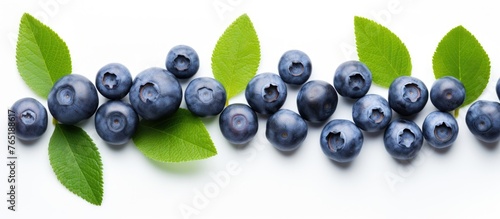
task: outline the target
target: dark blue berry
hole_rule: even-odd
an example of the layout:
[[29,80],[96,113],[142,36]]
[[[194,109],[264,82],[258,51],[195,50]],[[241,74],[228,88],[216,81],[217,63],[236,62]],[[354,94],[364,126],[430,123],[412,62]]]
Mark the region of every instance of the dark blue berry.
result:
[[266,137],[273,146],[277,149],[281,151],[291,151],[297,149],[305,139],[307,135],[308,129],[307,123],[301,118],[299,114],[287,109],[282,109],[277,112],[268,118],[266,125]]
[[189,83],[185,91],[185,99],[187,107],[192,113],[198,116],[204,117],[205,116],[213,116],[219,114],[223,110],[226,103],[227,96],[226,95],[226,91],[222,84],[216,80],[212,78],[206,77],[201,77],[193,80]]
[[462,105],[465,99],[466,95],[465,87],[460,81],[455,78],[451,76],[445,76],[435,81],[431,89],[430,94],[430,98],[432,103],[438,110],[443,111],[451,111],[456,109]]
[[311,74],[312,70],[312,66],[311,61],[307,54],[299,50],[290,50],[285,52],[280,59],[278,67],[280,77],[282,78],[284,82],[289,84],[300,85],[305,83],[309,78]]
[[102,67],[97,73],[95,83],[98,91],[105,97],[109,99],[116,100],[121,99],[127,95],[129,91],[132,84],[132,78],[130,73],[128,69],[124,65],[117,63],[111,63]]
[[400,160],[409,160],[415,158],[423,145],[423,135],[421,129],[412,121],[400,118],[396,120],[392,121],[386,129],[384,135],[384,144],[387,151],[393,158]]
[[114,144],[118,145],[127,143],[130,140],[137,129],[139,123],[139,119],[137,114],[130,105],[121,101],[117,100],[113,100],[105,103],[99,107],[96,113],[95,118],[95,127],[98,134],[104,141],[110,144]]
[[367,93],[371,86],[372,82],[372,76],[371,72],[365,64],[359,61],[347,61],[338,66],[335,73],[334,80],[334,86],[337,91],[339,95],[355,99],[363,97]]
[[312,80],[304,84],[299,91],[297,98],[297,104],[298,110],[301,116],[306,120],[310,122],[317,123],[325,121],[335,112],[338,102],[338,96],[333,86],[325,81],[316,80]]
[[248,84],[245,91],[245,96],[248,103],[254,111],[261,114],[268,115],[272,114],[276,112],[282,107],[285,102],[287,95],[287,87],[279,75],[271,73],[261,73],[252,78]]
[[32,98],[24,98],[15,102],[10,109],[10,110],[14,112],[15,124],[15,133],[17,138],[21,140],[28,141],[32,141],[38,139],[46,132],[48,120],[47,116],[47,112],[44,106],[38,101]]
[[467,112],[466,117],[466,123],[471,133],[475,135],[479,140],[490,143],[496,142],[500,140],[500,103],[491,101],[482,100],[478,100],[470,106]]
[[422,128],[423,135],[426,141],[432,146],[436,148],[445,148],[451,146],[455,141],[458,135],[459,129],[458,124],[456,120],[452,115],[447,112],[436,111],[431,113],[425,118]]
[[75,74],[70,74],[59,79],[52,88],[48,96],[48,108],[53,117],[58,121],[64,124],[68,124],[72,125],[89,118],[94,114],[98,106],[98,95],[95,87],[92,82],[83,76]]
[[386,99],[379,95],[375,94],[368,94],[355,102],[352,108],[352,116],[353,120],[358,127],[365,131],[369,132],[373,132],[380,131],[386,128],[390,122],[392,117],[392,110],[389,105]]
[[425,106],[428,100],[428,90],[424,83],[420,80],[414,77],[406,76],[402,76],[395,79],[391,84],[389,88],[389,93],[388,102],[392,109],[401,115],[406,116],[414,115],[422,110]]
[[129,95],[130,102],[135,111],[143,118],[147,120],[153,120],[162,118],[174,114],[178,109],[182,101],[182,89],[180,84],[176,78],[170,73],[167,70],[153,67],[143,71],[137,75],[130,90]]
[[189,78],[196,74],[199,68],[199,59],[198,55],[194,49],[188,46],[184,45],[177,45],[171,49],[168,53],[166,60],[166,66],[167,70],[180,79],[184,79]]
[[224,109],[220,115],[219,120],[219,125],[221,132],[226,139],[231,143],[236,144],[243,144],[247,143],[254,138],[258,130],[258,121],[256,113],[247,105],[243,104],[231,104]]
[[360,129],[352,122],[347,120],[337,119],[331,121],[326,124],[321,133],[320,142],[321,147],[324,154],[331,159],[337,162],[349,162],[355,159],[358,155],[362,147],[364,138],[362,133]]

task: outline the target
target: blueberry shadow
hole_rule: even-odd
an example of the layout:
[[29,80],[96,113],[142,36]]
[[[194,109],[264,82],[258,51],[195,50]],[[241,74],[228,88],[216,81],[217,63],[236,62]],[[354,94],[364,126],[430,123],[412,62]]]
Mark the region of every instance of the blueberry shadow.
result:
[[363,134],[363,138],[364,136],[365,140],[371,140],[380,139],[380,136],[384,134],[384,130],[379,130],[381,131],[372,132],[368,132],[364,131],[362,132]]
[[29,147],[27,148],[36,147],[33,145],[37,145],[37,144],[39,141],[39,139],[32,140],[30,141],[22,140],[18,138],[16,139],[20,141],[18,142],[20,142],[24,145],[23,146]]
[[249,146],[252,141],[249,141],[249,142],[242,144],[237,144],[228,142],[234,149],[242,151],[246,149],[247,147],[248,149],[248,144]]
[[353,99],[349,97],[344,97],[339,95],[340,99],[343,103],[344,104],[346,104],[351,106],[359,99]]
[[275,150],[279,152],[282,155],[286,157],[290,157],[294,156],[297,152],[299,149],[300,151],[300,145],[299,147],[293,150],[289,151],[285,151],[279,150],[275,148]]
[[177,174],[182,174],[187,175],[196,174],[200,172],[202,172],[203,167],[200,162],[193,161],[191,162],[170,163],[167,163],[161,162],[146,158],[153,166],[161,170],[162,171]]
[[188,85],[191,80],[195,78],[191,77],[187,78],[177,78],[176,76],[176,78],[181,85]]
[[354,161],[346,162],[338,162],[331,159],[329,159],[332,164],[338,168],[343,169],[341,170],[346,170],[350,169],[351,166]]
[[392,159],[398,164],[404,166],[408,166],[412,164],[416,157],[411,159],[405,160],[401,160],[394,158]]
[[127,144],[128,146],[128,143],[122,144],[112,144],[106,143],[107,147],[116,152],[123,150],[126,146]]
[[476,141],[480,144],[486,149],[490,151],[494,151],[497,150],[498,146],[500,141],[494,142],[484,142],[476,138]]
[[444,155],[448,153],[449,153],[449,152],[453,146],[453,145],[443,148],[437,148],[432,146],[428,143],[426,143],[426,147],[427,146],[430,148],[436,153],[440,155]]
[[308,127],[312,128],[313,129],[318,129],[322,130],[326,124],[326,123],[330,121],[330,119],[327,119],[327,120],[320,122],[313,122],[307,121]]
[[287,85],[287,89],[289,89],[293,91],[299,91],[302,86],[303,85],[288,84]]
[[216,116],[211,116],[203,117],[199,117],[205,125],[206,124],[210,124],[214,122],[214,121],[218,121],[218,115]]

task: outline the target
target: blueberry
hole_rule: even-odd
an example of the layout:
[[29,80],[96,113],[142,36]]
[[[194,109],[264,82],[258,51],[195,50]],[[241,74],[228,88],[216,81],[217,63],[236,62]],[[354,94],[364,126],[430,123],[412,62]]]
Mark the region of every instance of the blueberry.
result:
[[455,141],[458,135],[459,128],[456,119],[450,114],[446,112],[436,111],[427,115],[422,126],[423,135],[426,141],[432,146],[436,148],[445,148],[451,146]]
[[467,112],[466,117],[466,123],[471,133],[475,135],[478,139],[485,142],[490,143],[496,142],[500,140],[500,103],[491,101],[482,100],[478,100],[470,106]]
[[224,109],[221,114],[219,118],[219,126],[221,131],[223,135],[230,143],[237,144],[243,144],[247,143],[254,138],[258,130],[258,122],[256,113],[247,105],[243,104],[231,104]]
[[171,73],[164,69],[153,67],[143,71],[137,75],[130,90],[129,95],[130,102],[135,111],[143,118],[147,120],[153,120],[162,118],[171,115],[177,111],[182,101],[182,89],[180,84],[176,78]]
[[132,84],[132,78],[130,73],[128,69],[124,65],[117,63],[111,63],[102,67],[97,73],[95,83],[98,91],[105,97],[109,99],[116,100],[121,99],[127,95],[129,91]]
[[297,85],[301,85],[305,83],[309,78],[311,74],[312,70],[312,66],[311,61],[307,54],[299,50],[290,50],[285,52],[280,59],[278,67],[280,77],[282,78],[285,83]]
[[363,97],[367,93],[371,86],[372,82],[372,76],[371,72],[365,64],[359,61],[353,61],[346,61],[337,67],[334,77],[334,86],[337,91],[339,95],[355,99]]
[[435,81],[431,89],[430,94],[430,98],[432,103],[438,110],[443,111],[451,111],[456,109],[462,105],[465,99],[466,93],[464,85],[460,81],[455,78],[451,76],[445,76]]
[[28,141],[32,141],[38,139],[46,132],[48,120],[47,116],[47,112],[44,106],[38,101],[32,98],[22,98],[14,103],[10,109],[15,115],[15,129],[16,137],[21,140]]
[[355,124],[361,129],[368,132],[373,132],[380,131],[386,128],[390,122],[392,117],[392,109],[390,108],[387,100],[381,96],[376,94],[368,94],[355,102],[352,108],[352,117]]
[[360,129],[352,122],[347,120],[340,119],[336,119],[327,123],[323,129],[321,133],[320,143],[323,153],[329,158],[337,162],[349,162],[355,159],[358,155],[362,147],[364,138],[362,133]]
[[392,121],[386,129],[384,135],[384,144],[387,151],[393,158],[400,160],[409,160],[414,158],[420,150],[423,144],[423,137],[421,129],[412,121],[400,118],[396,120]]
[[307,123],[302,119],[299,114],[287,109],[282,109],[277,112],[268,118],[266,125],[266,137],[272,144],[275,148],[281,151],[291,151],[297,149],[305,139],[307,135],[308,129]]
[[335,111],[338,103],[338,96],[333,86],[325,81],[316,80],[312,80],[304,84],[299,91],[297,97],[297,104],[298,110],[301,116],[306,120],[315,123],[326,121]]
[[98,134],[104,141],[110,144],[114,144],[118,145],[127,143],[130,140],[137,129],[139,123],[139,119],[137,114],[130,105],[119,100],[113,100],[107,102],[99,107],[96,113],[95,118],[95,127]]
[[227,96],[226,91],[222,84],[216,80],[212,78],[206,77],[201,77],[193,80],[189,83],[185,91],[185,99],[187,107],[192,113],[196,115],[201,117],[208,116],[213,116],[219,114],[223,110],[226,103]]
[[59,79],[53,86],[48,96],[48,107],[50,112],[55,119],[64,124],[75,124],[83,120],[90,118],[95,112],[98,106],[98,95],[95,87],[90,80],[81,75],[73,74],[69,74]]
[[276,112],[282,107],[285,102],[287,95],[287,87],[279,75],[271,73],[261,73],[252,78],[250,82],[247,85],[245,92],[245,96],[248,103],[252,108],[256,112],[261,114],[268,115],[272,114]]
[[496,88],[496,92],[499,99],[500,99],[500,77],[498,81],[497,80]]
[[388,102],[392,109],[401,115],[405,116],[409,116],[417,113],[421,111],[425,106],[428,100],[428,90],[424,83],[420,80],[414,77],[406,76],[402,76],[395,79],[391,84],[389,88],[389,93]]
[[166,62],[166,66],[167,70],[180,79],[184,79],[189,78],[196,74],[199,68],[199,59],[198,55],[194,49],[188,46],[184,45],[177,45],[170,50],[167,55]]

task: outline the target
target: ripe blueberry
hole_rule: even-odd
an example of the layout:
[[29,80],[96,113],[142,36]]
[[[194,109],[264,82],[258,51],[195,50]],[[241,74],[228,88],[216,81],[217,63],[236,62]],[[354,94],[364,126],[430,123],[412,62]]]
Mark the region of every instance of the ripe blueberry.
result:
[[221,83],[216,80],[212,78],[206,77],[201,77],[193,80],[189,83],[185,91],[185,99],[187,107],[192,113],[198,116],[204,117],[205,116],[213,116],[219,114],[223,110],[226,103],[227,98],[225,89]]
[[221,114],[219,118],[219,125],[221,132],[226,139],[231,143],[236,144],[243,144],[247,143],[254,138],[258,130],[258,122],[256,113],[247,105],[243,104],[231,104],[224,109]]
[[55,119],[64,124],[75,124],[83,120],[90,118],[95,112],[98,106],[98,95],[95,87],[90,80],[81,75],[71,74],[58,79],[52,88],[48,96],[48,107],[50,112]]
[[38,101],[32,98],[22,98],[14,103],[10,109],[14,112],[15,116],[15,133],[17,138],[21,140],[27,141],[31,141],[35,140],[39,138],[43,135],[47,128],[48,119],[47,116],[47,112],[44,106]]
[[307,124],[300,115],[290,110],[286,109],[280,109],[280,110],[268,118],[266,125],[266,137],[272,144],[275,148],[281,151],[291,151],[297,149],[301,144],[307,136],[308,128]]
[[423,135],[426,141],[432,146],[436,148],[445,148],[451,146],[456,139],[458,135],[459,128],[456,119],[450,114],[446,112],[439,111],[435,111],[427,115],[422,126]]
[[339,95],[355,99],[363,97],[367,93],[371,86],[372,82],[372,76],[371,72],[365,64],[359,61],[353,61],[355,60],[345,62],[338,66],[335,73],[334,80],[334,86],[337,91]]
[[409,160],[415,158],[423,145],[423,138],[421,129],[412,121],[400,118],[396,120],[392,121],[386,129],[384,135],[384,144],[387,151],[393,158],[400,160]]
[[417,113],[421,111],[425,106],[428,100],[428,90],[424,83],[420,80],[414,77],[406,76],[402,76],[395,79],[391,84],[389,88],[389,92],[388,101],[392,109],[401,115],[405,116],[409,116]]
[[188,46],[184,45],[177,45],[170,50],[167,55],[166,62],[166,66],[167,70],[180,79],[184,79],[189,78],[196,74],[199,68],[199,59],[198,55],[194,49]]
[[390,122],[392,117],[392,110],[389,105],[386,99],[379,95],[375,94],[368,94],[355,102],[352,108],[352,117],[355,124],[361,129],[368,132],[374,132],[379,131],[385,129]]
[[335,111],[338,103],[338,96],[333,86],[325,81],[316,80],[312,80],[304,84],[299,91],[297,97],[297,104],[298,110],[301,116],[306,120],[315,123],[326,121]]
[[98,91],[105,97],[109,99],[116,100],[121,99],[127,95],[129,91],[132,84],[132,78],[130,73],[128,69],[124,65],[117,63],[111,63],[102,67],[98,72],[96,76],[95,83]]
[[305,83],[309,78],[311,74],[312,70],[312,66],[311,61],[307,54],[299,50],[290,50],[285,52],[280,59],[278,67],[280,77],[282,78],[284,82],[289,84],[300,85]]
[[250,82],[246,85],[245,96],[248,103],[254,111],[261,114],[268,115],[272,114],[278,111],[283,105],[286,99],[287,95],[287,89],[286,85],[280,77],[279,75],[271,73],[261,73],[252,78]]
[[445,76],[435,81],[431,89],[430,94],[430,98],[432,103],[438,110],[443,111],[451,111],[456,109],[462,105],[465,99],[466,93],[464,85],[460,81],[455,78],[451,76]]
[[147,120],[154,120],[171,115],[177,111],[182,101],[182,89],[180,84],[176,78],[171,73],[164,69],[154,67],[145,70],[138,74],[135,79],[129,93],[129,98],[132,106],[137,113],[143,118]]
[[105,103],[99,107],[96,113],[95,118],[95,127],[98,134],[104,141],[110,144],[114,144],[118,145],[127,143],[130,140],[137,129],[139,123],[139,119],[137,114],[130,105],[119,100],[114,100]]
[[320,143],[323,153],[329,158],[337,162],[349,162],[355,159],[359,154],[363,144],[364,137],[361,131],[353,122],[346,120],[339,119],[335,119],[327,123],[321,132]]
[[500,103],[491,101],[482,100],[478,100],[470,106],[467,112],[466,117],[466,123],[471,133],[475,135],[479,140],[490,143],[496,142],[500,140]]

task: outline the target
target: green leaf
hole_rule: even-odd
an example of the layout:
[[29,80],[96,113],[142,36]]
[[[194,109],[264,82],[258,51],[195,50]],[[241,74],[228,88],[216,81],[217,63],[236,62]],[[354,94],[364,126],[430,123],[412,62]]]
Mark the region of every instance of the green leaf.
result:
[[151,121],[152,120],[141,120],[139,127],[134,136],[133,140],[137,148],[146,156],[154,160],[162,162],[179,162],[203,159],[216,155],[217,151],[211,139],[209,134],[200,118],[195,116],[187,110],[180,108],[173,116],[163,119]]
[[221,82],[226,89],[228,100],[243,91],[248,83],[256,74],[260,63],[260,46],[258,36],[248,15],[243,14],[230,25],[219,39],[212,54],[212,69],[215,79]]
[[400,39],[392,32],[387,28],[371,20],[361,17],[356,16],[354,20],[357,50],[360,61],[366,64],[372,73],[373,82],[384,87],[389,87],[393,80],[400,76],[407,76],[411,75],[411,69],[412,69],[410,56],[406,47]]
[[444,76],[452,76],[463,82],[466,92],[466,98],[462,106],[465,106],[475,101],[483,92],[486,87],[490,77],[490,60],[486,52],[476,38],[467,30],[462,26],[458,26],[446,34],[438,45],[433,57],[433,68],[435,77],[440,78]]
[[103,178],[101,158],[97,148],[91,139],[84,130],[78,127],[70,125],[56,124],[55,128],[49,143],[49,157],[52,168],[58,179],[68,190],[81,197],[90,203],[96,205],[101,205],[103,196]]
[[66,44],[55,32],[26,12],[22,17],[20,23],[18,39],[16,51],[16,58],[18,71],[25,82],[36,94],[46,99],[53,85],[53,83],[63,76],[72,72],[70,53]]

